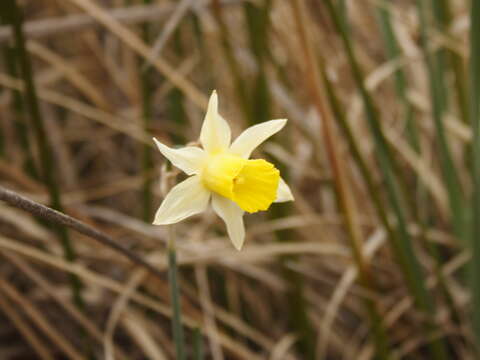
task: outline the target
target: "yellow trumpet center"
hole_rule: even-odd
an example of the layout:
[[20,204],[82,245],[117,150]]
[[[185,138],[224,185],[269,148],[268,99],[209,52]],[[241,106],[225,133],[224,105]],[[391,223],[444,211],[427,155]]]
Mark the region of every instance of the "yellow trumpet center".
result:
[[262,210],[267,210],[276,197],[280,176],[279,170],[274,167],[274,165],[262,159],[249,160],[230,154],[220,154],[211,156],[202,172],[202,179],[204,184],[208,189],[236,202],[241,209],[250,213]]

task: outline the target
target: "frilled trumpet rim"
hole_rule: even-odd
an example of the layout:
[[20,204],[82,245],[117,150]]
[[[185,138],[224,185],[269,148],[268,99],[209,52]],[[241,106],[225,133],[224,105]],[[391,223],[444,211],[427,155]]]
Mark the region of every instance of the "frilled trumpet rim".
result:
[[203,183],[208,189],[233,201],[243,210],[250,213],[267,210],[276,199],[280,178],[280,172],[270,163],[262,159],[250,160],[245,159],[238,156],[227,154],[219,154],[211,157],[201,173]]

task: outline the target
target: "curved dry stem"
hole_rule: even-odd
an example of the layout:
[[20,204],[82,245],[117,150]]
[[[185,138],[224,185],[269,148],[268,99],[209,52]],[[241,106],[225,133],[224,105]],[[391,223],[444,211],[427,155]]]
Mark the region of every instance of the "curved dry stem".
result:
[[0,199],[17,208],[21,209],[50,222],[60,225],[68,227],[93,239],[130,259],[134,263],[145,268],[154,275],[162,279],[164,278],[163,274],[155,267],[151,264],[145,261],[138,255],[118,243],[112,238],[106,234],[101,232],[90,226],[72,217],[52,209],[46,206],[33,201],[24,197],[19,194],[0,186]]

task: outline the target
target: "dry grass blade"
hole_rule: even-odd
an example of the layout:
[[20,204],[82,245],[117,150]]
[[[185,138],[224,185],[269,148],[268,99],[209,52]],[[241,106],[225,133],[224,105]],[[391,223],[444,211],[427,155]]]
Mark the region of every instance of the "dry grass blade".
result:
[[157,69],[177,87],[196,105],[205,110],[207,103],[207,99],[192,83],[187,80],[172,67],[160,58],[150,58],[151,52],[148,46],[132,32],[115,19],[106,11],[90,0],[69,0],[87,12],[110,30],[135,51],[142,56],[148,61]]
[[205,319],[204,321],[205,325],[205,329],[209,339],[212,355],[213,360],[223,360],[224,358],[220,345],[218,342],[218,331],[214,315],[215,312],[212,303],[211,296],[208,283],[207,271],[205,267],[201,265],[195,267],[196,282],[197,281],[200,291],[200,300],[204,315]]
[[[153,146],[152,144],[151,137],[144,132],[140,127],[132,123],[125,124],[116,117],[99,109],[92,107],[71,97],[46,89],[39,88],[39,97],[40,99],[65,108],[71,111],[98,122],[115,130],[130,136],[140,142]],[[13,89],[23,91],[24,89],[20,81],[5,74],[0,74],[0,84]]]
[[[318,340],[317,356],[320,358],[324,358],[326,353],[331,331],[332,324],[340,309],[341,304],[344,300],[349,290],[358,276],[358,270],[351,265],[350,267],[346,269],[337,285],[325,310],[325,314],[322,322]],[[385,234],[382,232],[376,232],[367,242],[365,249],[365,254],[367,258],[371,258],[381,247],[385,241]]]
[[[121,294],[125,292],[125,285],[117,281],[113,280],[82,267],[68,262],[59,257],[46,254],[43,252],[30,246],[21,245],[10,239],[0,236],[0,248],[18,253],[46,264],[63,271],[74,273],[82,279],[90,283]],[[155,300],[148,296],[136,292],[131,295],[132,300],[148,309],[159,313],[164,316],[168,317],[172,317],[171,309],[167,306]],[[223,333],[219,335],[219,341],[226,349],[239,356],[254,359],[261,359],[261,357],[257,356],[250,350],[241,344],[237,344],[232,338]],[[198,325],[198,321],[186,316],[182,318],[183,325],[195,329]],[[243,332],[241,327],[235,326],[236,330],[246,336],[248,332]],[[251,337],[250,340],[255,341],[255,337]]]
[[[32,21],[26,23],[24,29],[26,36],[30,38],[38,38],[51,35],[54,36],[60,33],[65,33],[82,30],[96,24],[95,19],[91,16],[80,14],[58,18]],[[157,5],[140,5],[124,8],[112,9],[111,16],[117,20],[127,24],[141,22],[147,20],[157,19],[167,16],[171,13],[173,6]],[[11,35],[10,29],[6,26],[0,27],[0,42],[8,40]]]
[[172,15],[164,26],[164,30],[159,35],[153,44],[152,49],[150,54],[147,58],[147,62],[143,66],[143,71],[150,66],[151,59],[158,58],[163,48],[175,30],[186,13],[193,4],[195,0],[182,0],[176,7]]
[[[310,35],[307,30],[309,22],[304,3],[300,0],[293,0],[293,9],[306,61],[305,81],[310,85],[311,97],[318,114],[322,120],[322,129],[325,139],[327,155],[333,172],[337,198],[344,218],[353,255],[358,271],[360,282],[364,287],[373,292],[376,286],[368,262],[365,258],[363,247],[362,235],[359,225],[357,205],[350,184],[350,175],[343,163],[335,130],[333,110],[331,105],[328,101],[326,85],[321,80],[311,43]],[[375,300],[366,299],[365,303],[373,329],[373,337],[376,344],[376,350],[381,359],[389,358],[389,347]]]
[[297,339],[297,336],[293,334],[287,334],[276,344],[271,353],[270,359],[273,360],[279,360],[284,359],[286,355]]
[[156,360],[167,360],[168,358],[166,354],[162,351],[157,342],[146,329],[145,323],[143,322],[130,311],[122,320],[122,322],[127,330],[140,346],[145,354],[149,359]]
[[[476,1],[442,0],[391,1],[307,0],[85,0],[51,1],[0,0],[0,260],[0,356],[1,360],[80,358],[179,360],[176,337],[170,329],[177,308],[183,313],[175,329],[183,329],[187,359],[290,360],[340,359],[475,359],[475,332],[470,326],[474,304],[480,300],[478,281],[468,285],[465,276],[468,264],[480,267],[479,252],[458,237],[474,239],[480,201],[471,201],[480,194],[478,110],[480,7]],[[252,153],[252,160],[265,159],[276,167],[296,198],[294,202],[274,203],[267,210],[243,216],[247,236],[241,252],[232,247],[223,222],[209,204],[205,212],[175,224],[177,281],[169,281],[168,228],[151,223],[168,187],[176,185],[187,177],[156,149],[152,136],[173,148],[198,145],[208,97],[215,88],[219,99],[219,112],[231,127],[232,141],[246,127],[272,119],[289,119],[283,128]],[[67,227],[74,254],[54,240],[57,234],[49,225],[56,222],[63,241]],[[64,208],[58,214],[45,206],[51,199]],[[168,291],[176,283],[181,288],[173,302]],[[262,125],[251,136],[269,137]]]
[[110,107],[106,99],[90,81],[81,74],[81,72],[70,66],[70,64],[55,53],[34,40],[27,43],[27,49],[33,54],[49,63],[57,70],[64,75],[78,89],[82,92],[83,95],[98,107],[106,111],[108,111]]
[[22,308],[25,313],[37,326],[44,334],[50,338],[55,345],[59,348],[70,358],[74,360],[85,360],[86,358],[79,353],[63,335],[63,334],[54,328],[49,320],[28,300],[7,282],[3,279],[0,279],[0,291],[18,306]]
[[113,341],[114,332],[117,325],[123,312],[128,305],[129,298],[130,298],[132,293],[136,291],[137,288],[141,283],[147,275],[145,270],[141,269],[136,271],[132,276],[130,280],[127,284],[124,292],[122,292],[117,300],[113,305],[107,322],[104,338],[104,356],[106,360],[115,360],[115,355]]
[[[102,343],[104,336],[98,327],[69,302],[65,300],[51,284],[45,279],[30,265],[18,256],[11,253],[6,252],[2,254],[11,262],[24,274],[30,278],[41,288],[56,301],[87,331],[89,335],[93,337],[100,343]],[[119,359],[127,359],[126,355],[117,348],[115,350]]]
[[10,320],[26,340],[35,351],[38,357],[43,360],[53,360],[55,359],[53,355],[48,348],[38,337],[28,323],[25,322],[16,310],[7,300],[4,295],[0,294],[0,307],[2,311]]

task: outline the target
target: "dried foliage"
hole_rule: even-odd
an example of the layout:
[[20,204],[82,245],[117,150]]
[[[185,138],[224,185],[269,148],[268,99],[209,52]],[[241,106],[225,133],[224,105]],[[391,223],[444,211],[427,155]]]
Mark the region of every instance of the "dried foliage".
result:
[[[154,147],[153,136],[170,145],[185,144],[198,136],[209,93],[218,90],[222,115],[230,121],[235,136],[248,125],[276,118],[289,118],[286,128],[264,147],[262,156],[279,163],[294,193],[296,202],[272,205],[271,211],[247,216],[247,241],[241,253],[233,248],[218,217],[210,211],[174,226],[186,357],[216,359],[477,359],[474,345],[480,338],[480,317],[470,310],[480,307],[480,284],[477,271],[470,282],[467,263],[480,267],[480,253],[474,240],[480,212],[471,202],[480,186],[480,152],[476,134],[480,93],[475,82],[480,75],[480,10],[476,1],[448,0],[204,0],[47,0],[27,1],[1,0],[0,9],[0,194],[4,188],[63,212],[117,244],[97,242],[91,233],[77,231],[13,202],[0,203],[0,359],[179,359],[170,325],[172,317],[168,271],[168,229],[149,224],[169,185],[183,177],[170,167]],[[23,25],[7,8],[16,3],[23,14]],[[139,258],[155,267],[141,266]]]

